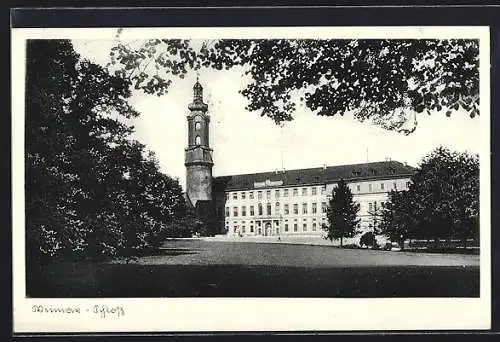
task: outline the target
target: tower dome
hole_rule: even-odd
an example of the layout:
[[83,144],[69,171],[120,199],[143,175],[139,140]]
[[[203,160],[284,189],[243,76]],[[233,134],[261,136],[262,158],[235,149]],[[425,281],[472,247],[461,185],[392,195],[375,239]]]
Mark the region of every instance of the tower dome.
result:
[[204,112],[208,111],[208,105],[203,102],[203,88],[199,81],[198,76],[195,85],[194,83],[193,90],[193,102],[189,104],[188,108],[192,111],[198,110]]

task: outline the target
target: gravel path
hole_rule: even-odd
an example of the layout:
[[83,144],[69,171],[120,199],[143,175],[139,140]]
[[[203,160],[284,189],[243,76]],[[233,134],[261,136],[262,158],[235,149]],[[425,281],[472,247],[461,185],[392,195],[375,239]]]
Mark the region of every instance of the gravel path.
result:
[[[157,255],[141,257],[133,263],[156,265],[237,265],[260,266],[284,266],[317,268],[330,267],[360,267],[383,266],[479,266],[479,255],[417,253],[411,252],[368,250],[370,249],[342,249],[329,246],[316,246],[300,244],[272,243],[249,243],[233,241],[212,241],[204,239],[181,239],[167,241]],[[114,263],[122,263],[124,260],[115,260]]]

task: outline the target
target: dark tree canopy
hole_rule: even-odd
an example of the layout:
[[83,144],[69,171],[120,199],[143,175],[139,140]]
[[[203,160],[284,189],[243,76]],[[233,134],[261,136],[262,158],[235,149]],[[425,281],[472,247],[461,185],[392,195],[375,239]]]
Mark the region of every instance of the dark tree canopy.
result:
[[425,157],[411,178],[411,184],[408,191],[396,192],[391,192],[389,200],[383,212],[382,228],[384,233],[397,241],[403,240],[407,238],[428,239],[447,239],[452,238],[465,240],[478,237],[479,203],[479,160],[477,155],[455,152],[443,147],[439,147]]
[[253,40],[231,39],[204,41],[154,39],[141,42],[118,45],[111,50],[110,69],[133,82],[135,88],[153,94],[165,94],[176,77],[183,78],[188,72],[202,68],[210,68],[218,70],[239,67],[251,80],[240,92],[248,99],[248,109],[279,122],[292,120],[297,104],[303,104],[318,115],[330,116],[351,113],[360,121],[369,119],[387,129],[409,134],[417,127],[412,114],[444,110],[449,117],[455,110],[464,109],[472,118],[479,114],[479,40],[449,39],[408,39],[404,40],[390,39],[333,39],[329,40],[311,39],[269,39]]
[[134,129],[123,122],[120,117],[130,118],[138,115],[126,100],[130,95],[130,84],[122,78],[110,75],[102,67],[81,59],[74,51],[70,42],[62,40],[32,40],[27,45],[26,110],[25,140],[26,144],[26,224],[28,260],[34,261],[57,256],[78,257],[99,257],[111,255],[134,255],[143,250],[157,246],[168,224],[185,213],[185,205],[181,188],[177,181],[161,173],[154,155],[148,152],[142,144],[129,138]]
[[387,236],[392,241],[398,242],[403,249],[404,247],[404,241],[409,237],[415,237],[411,235],[415,233],[416,220],[415,221],[413,204],[410,197],[410,193],[407,191],[399,191],[391,190],[389,196],[389,200],[381,211],[382,213],[380,228],[381,233]]
[[356,229],[360,220],[357,216],[360,207],[359,203],[354,202],[352,193],[344,180],[342,178],[333,190],[332,195],[327,210],[328,225],[323,225],[323,230],[327,232],[326,238],[332,240],[340,239],[340,244],[342,247],[344,238],[353,237],[359,232]]

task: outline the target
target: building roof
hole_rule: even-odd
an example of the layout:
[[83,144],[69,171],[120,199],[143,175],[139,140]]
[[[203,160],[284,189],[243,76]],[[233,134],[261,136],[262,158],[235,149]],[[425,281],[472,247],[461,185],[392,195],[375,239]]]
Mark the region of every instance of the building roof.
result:
[[383,161],[377,162],[312,168],[291,170],[266,172],[215,177],[213,185],[215,191],[248,190],[257,188],[284,187],[332,183],[343,179],[349,182],[373,179],[394,178],[413,175],[414,167],[395,161]]

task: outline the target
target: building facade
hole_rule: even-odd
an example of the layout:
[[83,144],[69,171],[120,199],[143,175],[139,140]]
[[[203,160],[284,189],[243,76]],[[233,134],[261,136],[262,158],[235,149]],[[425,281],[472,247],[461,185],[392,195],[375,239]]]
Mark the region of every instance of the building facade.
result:
[[378,226],[380,210],[388,200],[388,195],[391,190],[406,190],[409,186],[410,178],[413,172],[413,167],[399,162],[390,160],[379,162],[290,170],[224,176],[212,178],[211,170],[213,163],[208,142],[209,120],[206,107],[202,99],[202,88],[197,80],[194,89],[194,102],[189,106],[188,125],[188,147],[186,151],[187,182],[186,186],[187,196],[193,206],[197,206],[196,201],[205,201],[213,209],[218,233],[245,236],[323,235],[322,225],[327,224],[326,211],[334,189],[340,179],[344,179],[353,194],[353,200],[360,204],[360,210],[358,216],[361,220],[358,229],[362,231],[371,231]]

